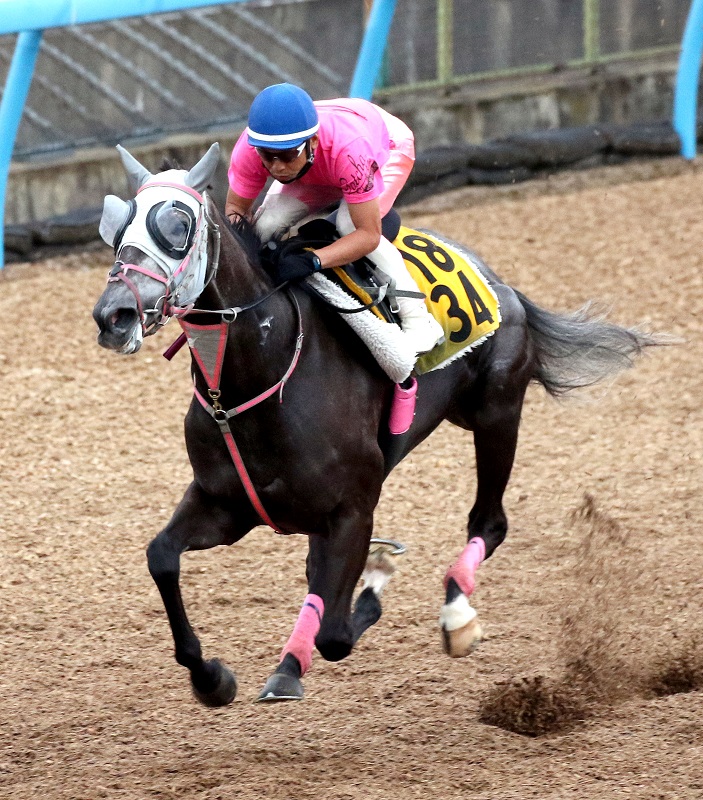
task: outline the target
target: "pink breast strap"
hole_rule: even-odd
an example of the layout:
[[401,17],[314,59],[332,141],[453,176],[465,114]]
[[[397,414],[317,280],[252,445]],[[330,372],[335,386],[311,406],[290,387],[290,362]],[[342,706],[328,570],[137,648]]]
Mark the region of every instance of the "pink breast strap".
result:
[[[298,329],[294,353],[290,364],[284,375],[277,383],[254,398],[230,410],[225,410],[220,404],[220,382],[229,324],[225,319],[218,324],[206,326],[195,326],[179,318],[179,322],[184,330],[192,353],[208,388],[208,392],[212,405],[207,401],[194,384],[194,394],[201,405],[217,422],[239,478],[252,505],[263,522],[278,533],[291,533],[273,521],[266,511],[256,491],[254,484],[249,475],[229,425],[229,419],[251,408],[278,392],[281,403],[283,390],[296,367],[301,353],[304,335],[301,312],[296,297],[291,295],[297,315]],[[199,327],[202,332],[212,334],[199,343],[199,336],[187,336]],[[200,343],[204,349],[200,349]]]

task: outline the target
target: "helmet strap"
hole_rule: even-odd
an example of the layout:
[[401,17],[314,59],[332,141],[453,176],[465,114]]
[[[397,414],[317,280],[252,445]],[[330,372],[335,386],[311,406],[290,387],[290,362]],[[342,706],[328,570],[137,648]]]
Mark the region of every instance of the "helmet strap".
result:
[[280,183],[289,184],[301,178],[307,173],[314,163],[315,152],[311,145],[311,138],[306,141],[306,162],[302,168],[294,177],[284,181],[279,181]]

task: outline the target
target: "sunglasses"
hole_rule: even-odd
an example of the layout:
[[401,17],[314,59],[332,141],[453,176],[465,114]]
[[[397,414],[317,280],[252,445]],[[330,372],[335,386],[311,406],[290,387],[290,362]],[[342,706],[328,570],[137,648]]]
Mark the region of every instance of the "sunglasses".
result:
[[286,164],[292,163],[298,158],[305,148],[307,142],[303,142],[299,147],[281,150],[258,147],[255,148],[257,153],[262,160],[268,163],[272,163],[277,159]]

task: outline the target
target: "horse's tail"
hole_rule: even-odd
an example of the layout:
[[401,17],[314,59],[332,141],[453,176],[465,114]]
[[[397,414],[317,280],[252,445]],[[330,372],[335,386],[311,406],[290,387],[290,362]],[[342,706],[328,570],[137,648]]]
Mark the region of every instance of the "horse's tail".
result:
[[528,326],[535,346],[537,365],[533,379],[541,384],[551,396],[560,396],[573,389],[590,386],[611,375],[632,365],[635,358],[647,347],[665,343],[661,339],[634,328],[625,328],[604,320],[603,315],[594,313],[590,303],[570,314],[560,314],[544,310],[515,289],[517,296],[526,312]]

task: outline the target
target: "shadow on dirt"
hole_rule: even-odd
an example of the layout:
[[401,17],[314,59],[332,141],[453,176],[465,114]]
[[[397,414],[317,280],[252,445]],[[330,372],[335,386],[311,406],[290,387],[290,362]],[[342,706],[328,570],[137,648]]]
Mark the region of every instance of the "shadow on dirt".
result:
[[632,697],[658,697],[703,689],[703,646],[694,635],[679,645],[678,649],[668,648],[664,655],[655,655],[650,646],[652,624],[647,618],[647,607],[651,616],[651,589],[639,549],[630,544],[628,535],[615,520],[597,508],[594,498],[586,494],[582,503],[570,516],[569,522],[576,546],[569,559],[566,573],[573,588],[562,610],[558,674],[554,676],[515,677],[496,684],[479,703],[479,721],[529,737],[567,731],[605,707]]

